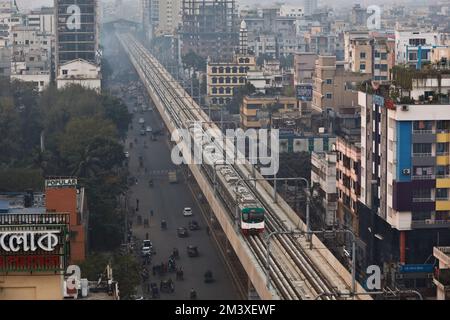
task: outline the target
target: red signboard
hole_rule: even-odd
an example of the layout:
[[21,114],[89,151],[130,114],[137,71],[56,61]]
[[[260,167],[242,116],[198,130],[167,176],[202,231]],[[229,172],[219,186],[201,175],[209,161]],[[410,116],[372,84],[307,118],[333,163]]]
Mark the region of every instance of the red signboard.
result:
[[40,270],[42,271],[47,270],[58,270],[62,269],[61,260],[61,255],[48,255],[44,256],[30,255],[4,255],[0,257],[0,270],[13,270],[17,271]]

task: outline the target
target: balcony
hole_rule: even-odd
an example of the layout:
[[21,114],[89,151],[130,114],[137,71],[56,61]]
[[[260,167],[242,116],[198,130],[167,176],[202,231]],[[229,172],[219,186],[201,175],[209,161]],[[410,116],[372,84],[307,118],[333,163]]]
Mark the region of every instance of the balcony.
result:
[[413,134],[435,134],[436,132],[437,131],[431,129],[429,130],[413,130]]
[[416,229],[423,229],[444,228],[450,228],[450,220],[436,220],[429,219],[425,220],[415,220],[411,221],[411,228]]
[[430,198],[414,198],[413,197],[412,202],[417,203],[432,202],[434,202],[434,199]]
[[413,177],[412,175],[412,180],[432,180],[436,178],[435,175],[414,175]]
[[413,153],[413,155],[412,153],[413,157],[420,158],[431,157],[433,156],[432,153]]
[[441,152],[436,152],[436,155],[439,156],[448,156],[450,153],[447,151],[443,151]]

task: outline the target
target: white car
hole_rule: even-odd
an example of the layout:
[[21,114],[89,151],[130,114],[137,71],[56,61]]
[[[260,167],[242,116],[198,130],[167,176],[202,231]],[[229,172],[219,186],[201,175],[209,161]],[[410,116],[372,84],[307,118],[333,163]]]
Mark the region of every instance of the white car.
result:
[[140,118],[139,120],[139,124],[141,124],[141,125],[145,123],[145,122],[144,118]]
[[125,157],[128,158],[129,158],[130,154],[129,156],[129,152],[124,152]]
[[143,243],[141,251],[141,253],[144,257],[144,255],[148,255],[152,253],[152,248],[153,250],[152,244],[150,240],[144,240]]
[[188,208],[184,208],[183,212],[183,216],[185,217],[189,217],[193,215],[192,210],[193,209],[186,207]]

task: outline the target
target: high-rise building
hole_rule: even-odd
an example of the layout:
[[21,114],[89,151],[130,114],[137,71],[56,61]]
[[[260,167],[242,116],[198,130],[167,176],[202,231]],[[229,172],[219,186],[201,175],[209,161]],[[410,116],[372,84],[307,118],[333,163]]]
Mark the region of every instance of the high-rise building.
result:
[[55,4],[57,29],[56,32],[56,64],[57,68],[62,64],[78,59],[82,59],[95,64],[99,64],[99,34],[98,11],[98,0],[56,0]]
[[371,263],[393,262],[402,264],[409,263],[424,263],[432,253],[433,245],[450,245],[450,202],[449,192],[450,188],[449,135],[450,129],[449,102],[450,80],[448,70],[424,69],[417,71],[413,68],[395,67],[392,74],[396,84],[394,92],[401,92],[399,100],[394,100],[393,88],[375,87],[359,93],[359,104],[361,108],[361,191],[360,229],[362,238],[370,249]]
[[235,0],[183,0],[182,5],[182,25],[179,31],[179,34],[182,42],[181,45],[182,56],[191,51],[203,57],[210,57],[222,60],[231,60],[238,45],[239,41],[239,23],[235,4]]
[[303,0],[302,2],[304,10],[304,14],[305,16],[309,16],[312,15],[317,8],[317,0]]

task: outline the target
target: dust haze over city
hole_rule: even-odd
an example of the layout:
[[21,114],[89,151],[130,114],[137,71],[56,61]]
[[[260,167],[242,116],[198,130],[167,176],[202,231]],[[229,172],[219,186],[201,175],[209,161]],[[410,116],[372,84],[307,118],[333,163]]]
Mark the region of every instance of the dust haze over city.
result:
[[[371,307],[373,300],[450,300],[450,0],[359,1],[303,0],[282,1],[264,0],[0,0],[0,300],[141,300],[169,317],[232,315],[289,315],[292,307],[309,308],[308,300],[363,300]],[[295,305],[284,305],[278,300],[296,300]]]

